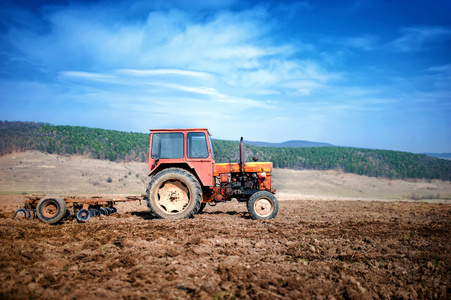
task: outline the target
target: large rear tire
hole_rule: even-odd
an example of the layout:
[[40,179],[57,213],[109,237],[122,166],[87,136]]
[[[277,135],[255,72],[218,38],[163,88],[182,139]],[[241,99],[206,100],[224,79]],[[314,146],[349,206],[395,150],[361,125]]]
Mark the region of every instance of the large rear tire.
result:
[[49,224],[55,224],[61,221],[66,215],[67,210],[65,201],[61,197],[57,196],[49,196],[38,201],[36,208],[36,213],[38,218],[42,221]]
[[253,194],[249,199],[247,205],[248,211],[251,218],[255,220],[260,219],[272,219],[277,215],[278,211],[278,202],[275,196],[271,193],[267,191],[260,191]]
[[146,192],[147,196],[147,204],[153,215],[159,218],[168,219],[177,219],[192,218],[199,209],[202,201],[202,190],[198,181],[194,175],[184,169],[176,168],[168,168],[155,175],[150,182]]

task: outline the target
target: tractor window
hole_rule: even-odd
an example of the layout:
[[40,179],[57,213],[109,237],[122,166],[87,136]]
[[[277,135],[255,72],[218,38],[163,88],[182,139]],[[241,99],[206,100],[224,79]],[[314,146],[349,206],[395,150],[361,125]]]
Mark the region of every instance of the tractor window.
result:
[[152,140],[152,155],[151,153],[152,158],[168,159],[175,158],[184,158],[184,133],[154,133]]
[[207,143],[206,138],[204,133],[200,132],[190,132],[192,133],[188,133],[188,157],[191,158],[208,158],[209,154],[208,153]]
[[214,155],[212,144],[211,138],[212,137],[208,136],[208,140],[211,151],[211,153],[213,160],[215,158]]

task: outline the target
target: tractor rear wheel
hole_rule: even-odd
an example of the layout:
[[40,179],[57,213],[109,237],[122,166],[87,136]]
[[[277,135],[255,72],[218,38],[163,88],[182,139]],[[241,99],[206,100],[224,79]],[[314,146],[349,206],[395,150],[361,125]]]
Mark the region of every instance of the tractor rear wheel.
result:
[[62,220],[66,215],[67,210],[65,201],[61,197],[57,196],[49,196],[38,201],[36,208],[36,213],[38,218],[42,221],[49,224],[55,224]]
[[202,190],[198,181],[194,175],[184,169],[176,168],[169,168],[160,172],[153,177],[146,192],[147,196],[147,204],[152,213],[158,218],[169,219],[177,219],[192,218],[199,209],[202,201]]
[[253,194],[249,199],[247,205],[248,211],[251,218],[255,220],[258,219],[272,219],[277,215],[278,211],[278,202],[275,196],[271,193],[267,191],[260,191]]

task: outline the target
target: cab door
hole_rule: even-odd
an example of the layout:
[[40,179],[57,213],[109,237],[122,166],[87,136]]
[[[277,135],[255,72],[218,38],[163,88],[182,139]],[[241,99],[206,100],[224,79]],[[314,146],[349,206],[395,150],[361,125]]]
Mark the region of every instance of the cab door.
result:
[[187,153],[186,157],[188,162],[198,175],[204,186],[214,186],[213,173],[213,165],[214,161],[211,154],[212,152],[209,147],[208,139],[205,132],[188,132],[186,137],[187,141]]

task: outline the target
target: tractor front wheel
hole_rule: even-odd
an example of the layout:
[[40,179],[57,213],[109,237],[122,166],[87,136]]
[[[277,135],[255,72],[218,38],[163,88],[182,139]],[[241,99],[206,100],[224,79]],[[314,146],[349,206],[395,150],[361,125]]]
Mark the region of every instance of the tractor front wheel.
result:
[[198,181],[194,175],[184,169],[176,168],[168,168],[155,175],[152,179],[147,190],[147,204],[149,208],[156,217],[167,219],[175,219],[192,218],[199,210],[202,200],[202,190]]
[[275,196],[271,193],[267,191],[260,191],[253,194],[249,199],[247,205],[248,211],[251,218],[255,220],[260,219],[272,219],[277,215],[278,211],[278,202]]
[[39,200],[36,207],[36,213],[38,218],[42,221],[49,224],[55,224],[62,220],[66,215],[67,210],[65,201],[61,197],[57,196],[49,196],[49,197]]

